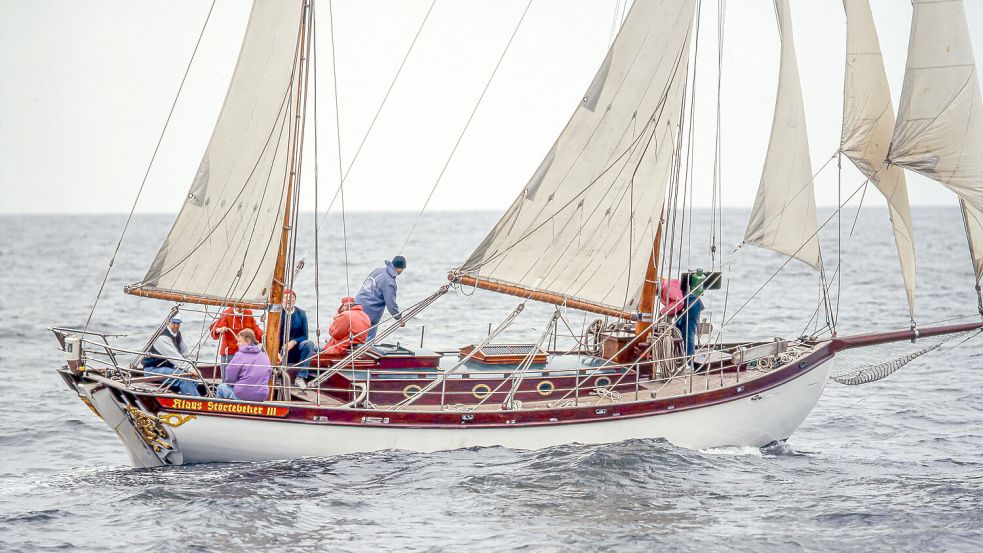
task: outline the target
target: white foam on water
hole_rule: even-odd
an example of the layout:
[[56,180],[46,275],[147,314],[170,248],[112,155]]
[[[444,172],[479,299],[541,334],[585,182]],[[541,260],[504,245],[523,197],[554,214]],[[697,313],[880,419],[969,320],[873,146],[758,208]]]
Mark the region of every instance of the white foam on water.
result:
[[752,456],[761,457],[764,456],[759,448],[751,446],[724,446],[720,447],[716,447],[698,450],[703,454],[714,455]]

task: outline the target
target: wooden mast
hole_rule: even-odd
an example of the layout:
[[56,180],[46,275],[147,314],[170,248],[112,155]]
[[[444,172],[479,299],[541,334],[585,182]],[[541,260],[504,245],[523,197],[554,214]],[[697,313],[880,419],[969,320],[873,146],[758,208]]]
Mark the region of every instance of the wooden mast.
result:
[[655,238],[638,305],[640,316],[635,328],[636,338],[642,338],[651,327],[651,323],[655,320],[655,310],[657,302],[658,288],[658,265],[660,261],[660,252],[664,218],[660,216],[660,220]]
[[300,154],[298,145],[301,126],[303,90],[306,86],[307,70],[307,55],[306,48],[310,41],[308,22],[310,15],[310,5],[305,1],[298,40],[297,88],[294,111],[295,115],[291,136],[290,170],[287,182],[285,208],[280,240],[269,297],[270,307],[267,317],[264,338],[265,349],[272,362],[277,363],[281,344],[280,330],[282,314],[282,305],[289,237],[293,224],[292,215],[295,184],[299,179],[297,172]]

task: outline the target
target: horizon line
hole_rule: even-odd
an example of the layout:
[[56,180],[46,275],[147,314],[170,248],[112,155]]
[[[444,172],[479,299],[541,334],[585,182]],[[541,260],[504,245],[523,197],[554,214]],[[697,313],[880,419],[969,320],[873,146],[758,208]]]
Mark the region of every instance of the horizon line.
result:
[[[58,215],[77,216],[128,215],[128,211],[0,211],[0,216],[54,216]],[[505,213],[507,207],[500,210],[496,209],[436,209],[425,212],[430,214],[451,213]],[[416,215],[420,213],[415,210],[348,210],[346,214],[403,214]],[[911,209],[924,208],[958,208],[958,205],[946,203],[920,203],[911,205]],[[136,211],[133,215],[177,215],[180,211]],[[887,210],[887,205],[862,205],[859,209],[868,209]],[[737,206],[723,207],[722,210],[748,210],[754,206],[748,205],[746,206]],[[309,211],[300,211],[301,215],[322,215],[326,213]],[[816,209],[831,209],[837,207],[833,204],[827,205],[818,204]],[[702,211],[713,210],[709,205],[705,207],[694,207],[693,210]],[[331,211],[330,214],[339,215],[339,211]],[[847,208],[856,209],[856,206],[846,205]]]

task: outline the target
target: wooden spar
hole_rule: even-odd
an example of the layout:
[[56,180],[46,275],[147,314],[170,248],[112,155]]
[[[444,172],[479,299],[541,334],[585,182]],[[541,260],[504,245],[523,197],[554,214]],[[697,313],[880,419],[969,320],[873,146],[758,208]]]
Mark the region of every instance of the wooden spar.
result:
[[270,359],[276,364],[279,357],[281,342],[280,332],[283,294],[286,269],[286,261],[289,244],[289,236],[293,223],[291,219],[294,186],[299,177],[296,173],[299,158],[298,145],[300,130],[302,91],[306,85],[307,54],[304,50],[310,39],[307,25],[311,7],[305,2],[298,40],[297,88],[295,104],[295,118],[291,134],[290,170],[287,182],[285,207],[283,223],[270,294],[270,302],[271,308],[267,316],[264,340],[265,349]]
[[[658,276],[657,272],[660,259],[660,253],[663,225],[663,218],[660,217],[660,221],[657,230],[640,297],[638,307],[641,315],[635,329],[636,338],[641,338],[652,326],[656,304]],[[645,321],[647,314],[649,319]]]
[[626,320],[637,320],[637,313],[621,310],[550,292],[535,290],[518,286],[505,284],[451,272],[448,276],[448,280],[464,285],[550,304],[564,306],[569,308]]
[[268,305],[264,302],[248,302],[236,301],[225,298],[152,289],[135,288],[130,286],[126,286],[123,291],[128,294],[143,297],[166,300],[175,302],[214,306],[237,307],[245,309],[250,309],[265,310]]
[[838,337],[831,340],[829,348],[831,352],[836,353],[848,349],[873,346],[889,343],[950,334],[960,333],[975,330],[983,329],[983,322],[961,324],[922,328],[914,330],[904,330],[873,333],[849,336]]

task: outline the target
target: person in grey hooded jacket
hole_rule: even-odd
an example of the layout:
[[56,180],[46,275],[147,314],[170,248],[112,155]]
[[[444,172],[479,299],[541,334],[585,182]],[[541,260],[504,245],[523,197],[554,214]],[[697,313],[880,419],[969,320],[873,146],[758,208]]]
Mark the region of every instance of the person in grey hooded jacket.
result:
[[365,280],[355,299],[356,303],[362,306],[364,312],[369,318],[372,325],[367,335],[367,340],[372,340],[376,334],[378,326],[386,309],[397,321],[402,317],[396,300],[397,294],[396,277],[406,269],[406,260],[402,255],[397,255],[390,261],[385,261],[385,266],[372,271]]

